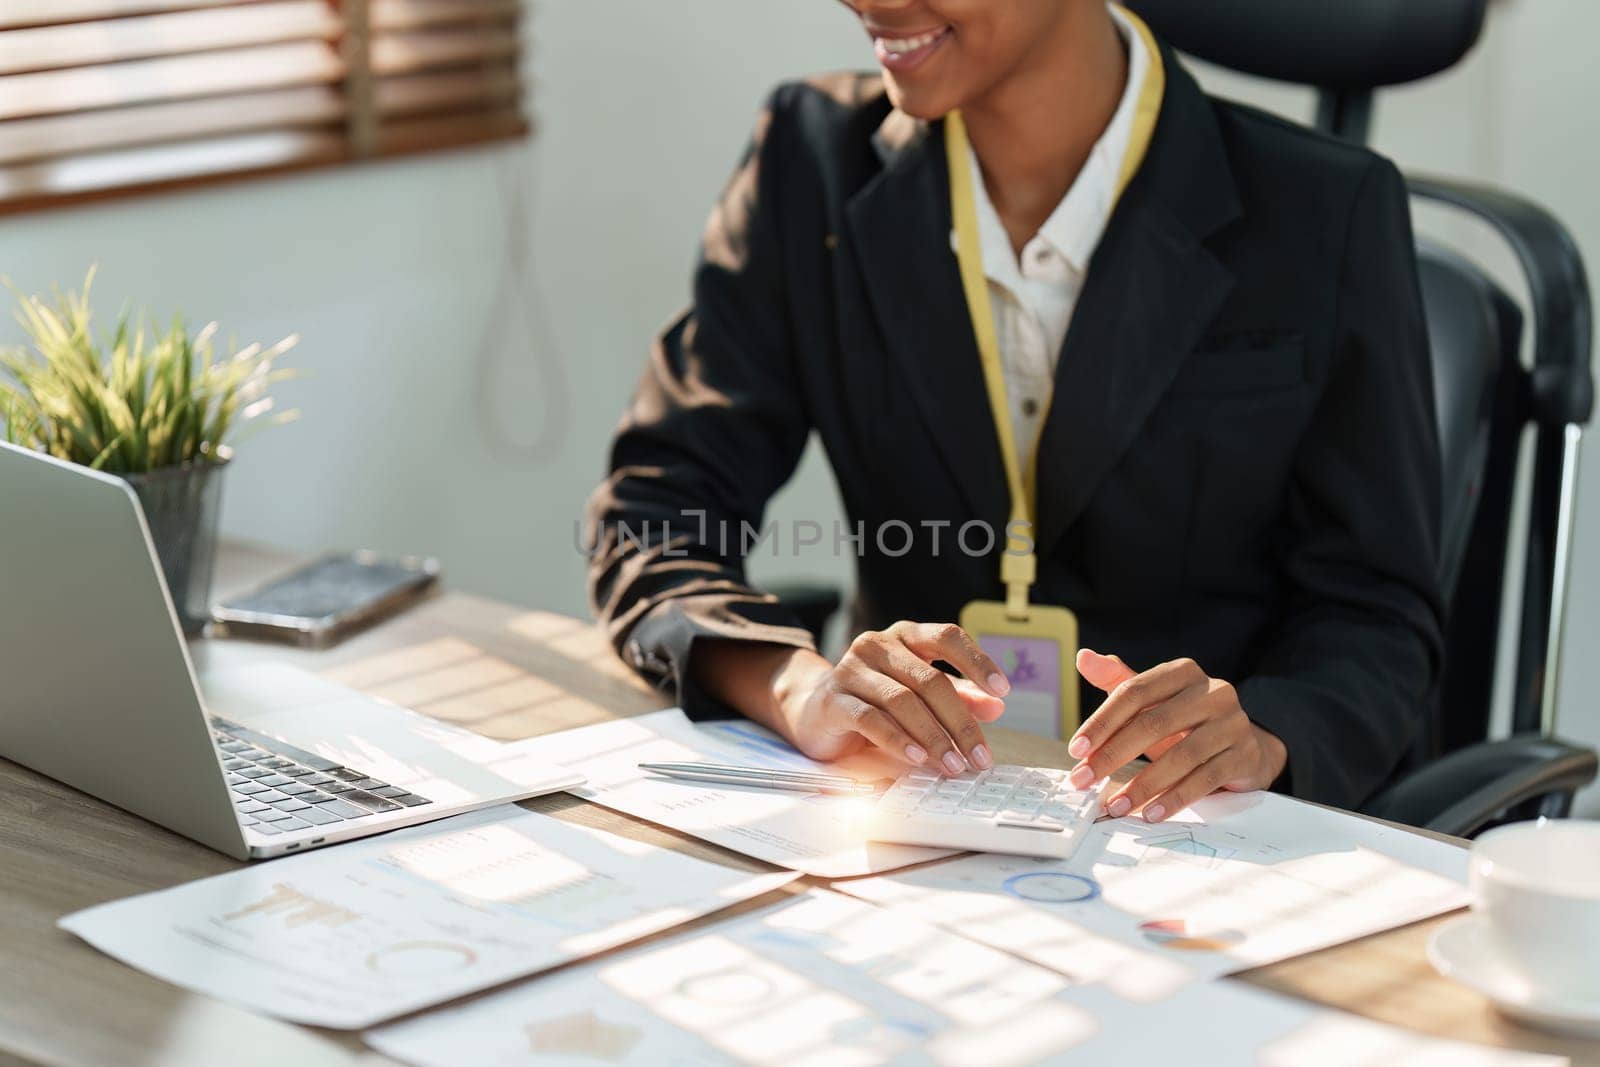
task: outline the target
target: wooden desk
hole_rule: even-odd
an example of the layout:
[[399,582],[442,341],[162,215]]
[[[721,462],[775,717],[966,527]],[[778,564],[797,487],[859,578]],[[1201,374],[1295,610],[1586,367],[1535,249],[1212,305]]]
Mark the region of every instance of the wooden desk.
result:
[[[84,907],[234,869],[237,862],[13,764],[0,760],[0,1062],[214,1064],[312,1065],[384,1062],[351,1035],[313,1030],[267,1019],[167,985],[101,955],[53,925],[60,916]],[[514,739],[656,709],[665,703],[616,661],[601,635],[586,622],[447,592],[333,650],[317,654],[262,644],[200,642],[194,651],[200,664],[272,659],[289,662],[500,739]],[[1569,1055],[1575,1063],[1600,1063],[1600,1042],[1566,1040],[1523,1028],[1503,1018],[1479,996],[1436,975],[1424,958],[1425,940],[1441,920],[1431,920],[1249,972],[1237,980],[1444,1037]],[[763,866],[738,855],[567,796],[530,801],[526,806],[749,870]],[[238,589],[283,566],[282,555],[234,547],[225,555],[219,587]],[[1069,764],[1062,744],[1042,752],[1038,740],[996,729],[989,734],[998,758],[1015,762]]]

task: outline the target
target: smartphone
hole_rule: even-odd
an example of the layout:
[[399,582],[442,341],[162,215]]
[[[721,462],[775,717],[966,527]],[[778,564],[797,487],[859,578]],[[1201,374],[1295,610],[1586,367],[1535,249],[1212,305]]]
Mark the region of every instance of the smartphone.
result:
[[214,609],[213,617],[223,630],[222,636],[252,637],[288,641],[307,648],[326,648],[352,632],[391,615],[419,599],[437,580],[440,568],[436,559],[416,557],[385,557],[367,550],[326,556],[240,596],[225,600]]

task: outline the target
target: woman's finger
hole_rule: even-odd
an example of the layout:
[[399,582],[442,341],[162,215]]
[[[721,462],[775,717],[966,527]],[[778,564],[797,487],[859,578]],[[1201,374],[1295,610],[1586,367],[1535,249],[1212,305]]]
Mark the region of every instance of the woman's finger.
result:
[[915,653],[928,662],[943,661],[948,663],[964,676],[997,697],[1003,697],[1010,691],[1010,683],[999,666],[962,627],[951,623],[923,623],[901,622],[890,627],[890,632]]
[[1106,700],[1078,729],[1069,745],[1068,752],[1080,758],[1096,754],[1109,739],[1141,712],[1167,700],[1206,677],[1194,660],[1182,659],[1165,663],[1127,679],[1115,686]]
[[835,691],[825,699],[830,718],[840,730],[856,733],[887,754],[915,765],[923,765],[928,761],[929,752],[923,745],[919,744],[886,712],[849,693]]
[[1177,784],[1146,803],[1142,813],[1146,822],[1160,822],[1221,788],[1228,782],[1250,772],[1250,761],[1242,750],[1235,746],[1226,749],[1196,768]]
[[868,636],[864,635],[855,641],[840,662],[835,672],[835,685],[841,690],[872,706],[888,713],[919,747],[929,753],[931,766],[957,775],[965,768],[965,760],[947,733],[938,717],[910,687],[883,672],[863,657],[877,655]]
[[1151,751],[1162,752],[1176,744],[1183,734],[1218,714],[1221,704],[1210,699],[1204,687],[1193,686],[1135,714],[1077,765],[1070,778],[1076,788],[1085,788],[1088,783],[1105,778],[1130,761]]
[[1003,700],[990,694],[987,690],[964,678],[952,677],[951,682],[957,693],[965,702],[970,713],[981,723],[995,722],[1003,715],[1006,706]]
[[1104,798],[1104,809],[1111,817],[1121,817],[1138,810],[1161,794],[1173,788],[1197,768],[1229,747],[1236,739],[1235,734],[1226,723],[1208,722],[1196,728],[1164,755]]
[[981,770],[992,767],[993,760],[985,743],[981,728],[953,686],[951,678],[895,638],[872,642],[857,652],[864,661],[913,691],[934,714],[959,751],[959,762],[946,759],[945,764],[952,773],[963,773],[969,762]]
[[1137,672],[1125,664],[1118,656],[1102,654],[1086,648],[1077,653],[1075,664],[1080,674],[1094,686],[1108,693],[1117,685],[1135,676]]

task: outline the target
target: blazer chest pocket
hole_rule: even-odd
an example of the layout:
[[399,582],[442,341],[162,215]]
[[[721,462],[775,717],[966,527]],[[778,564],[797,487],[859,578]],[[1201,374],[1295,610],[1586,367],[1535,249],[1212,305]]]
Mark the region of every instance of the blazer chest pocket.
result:
[[1254,392],[1261,392],[1301,385],[1306,381],[1303,337],[1297,333],[1231,335],[1205,343],[1187,356],[1172,386],[1172,392],[1191,395]]

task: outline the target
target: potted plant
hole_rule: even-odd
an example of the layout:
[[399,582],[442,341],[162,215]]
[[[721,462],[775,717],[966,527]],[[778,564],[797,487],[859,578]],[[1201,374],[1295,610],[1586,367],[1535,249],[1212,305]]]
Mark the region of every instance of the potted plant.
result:
[[197,634],[208,620],[222,474],[232,454],[229,444],[244,427],[292,420],[294,411],[271,416],[273,401],[266,390],[293,373],[273,369],[274,361],[298,342],[293,335],[266,349],[257,343],[217,357],[214,322],[191,336],[180,317],[163,331],[152,328],[146,316],[123,309],[104,344],[91,331],[90,291],[95,273],[91,268],[81,293],[55,294],[53,301],[18,293],[17,317],[33,345],[0,350],[0,427],[7,441],[128,480],[139,499],[184,631]]

